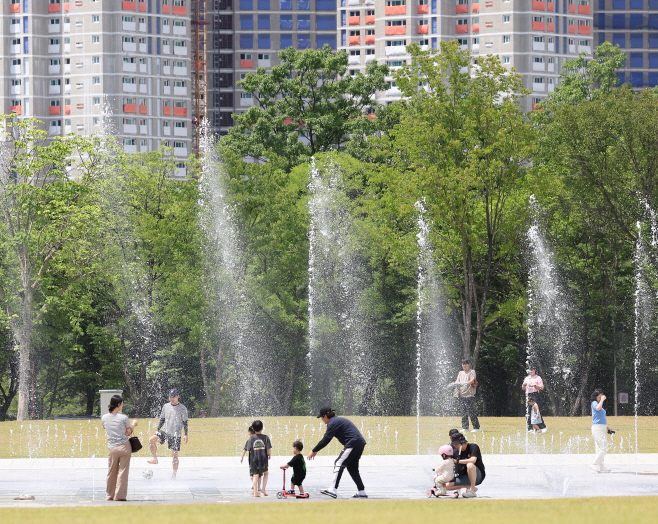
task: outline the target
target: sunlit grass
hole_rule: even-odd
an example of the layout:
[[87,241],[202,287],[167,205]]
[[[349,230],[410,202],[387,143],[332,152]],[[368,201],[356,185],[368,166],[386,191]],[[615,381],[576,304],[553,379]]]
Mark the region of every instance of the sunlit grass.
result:
[[[99,420],[9,422],[0,423],[0,458],[78,457],[105,456],[107,452],[105,434]],[[525,453],[527,436],[530,450],[545,453],[592,453],[594,449],[590,431],[591,417],[550,418],[546,420],[550,432],[539,435],[526,435],[525,419],[520,417],[510,418],[483,417],[481,423],[484,433],[468,433],[466,437],[480,445],[484,453]],[[246,430],[251,420],[244,418],[208,418],[190,420],[190,440],[181,450],[181,456],[233,456],[239,454],[247,437]],[[415,454],[417,450],[417,420],[412,417],[351,417],[363,433],[368,443],[365,454]],[[318,419],[307,417],[267,417],[262,419],[265,425],[265,432],[272,437],[274,454],[288,455],[293,441],[300,438],[309,449],[321,438],[325,427]],[[460,419],[456,417],[422,417],[420,423],[420,454],[436,453],[438,446],[446,442],[449,428],[460,428]],[[611,440],[611,453],[635,451],[634,419],[630,417],[609,417],[609,425],[618,432]],[[658,417],[639,417],[638,447],[640,452],[658,452]],[[157,425],[157,419],[141,419],[136,433],[144,444]],[[338,453],[339,445],[335,440],[326,452],[331,455]],[[138,455],[146,456],[148,451],[144,448]]]

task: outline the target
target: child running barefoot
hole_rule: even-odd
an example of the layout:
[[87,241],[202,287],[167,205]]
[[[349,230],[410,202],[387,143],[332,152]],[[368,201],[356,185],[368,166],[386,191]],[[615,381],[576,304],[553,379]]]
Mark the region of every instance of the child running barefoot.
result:
[[[268,478],[268,465],[271,454],[272,445],[268,436],[262,433],[263,429],[263,423],[259,420],[255,420],[252,425],[255,434],[249,438],[244,447],[241,462],[246,451],[250,451],[249,461],[250,473],[253,483],[253,497],[259,497],[261,493],[267,497],[266,487]],[[262,478],[262,488],[261,485],[261,476]]]
[[295,494],[295,486],[299,487],[300,494],[304,494],[304,490],[302,484],[306,474],[306,467],[304,458],[301,453],[303,449],[303,443],[298,440],[292,444],[293,457],[287,464],[281,467],[283,469],[293,468],[293,474],[291,478],[291,490],[287,493],[291,494]]
[[535,399],[531,398],[527,401],[531,409],[531,423],[535,433],[539,433],[546,432],[546,428],[544,424],[538,405]]
[[439,452],[443,460],[436,466],[435,470],[436,476],[434,477],[435,487],[439,495],[446,494],[445,484],[453,480],[454,478],[454,461],[452,460],[453,454],[453,447],[450,445],[445,445],[440,447]]

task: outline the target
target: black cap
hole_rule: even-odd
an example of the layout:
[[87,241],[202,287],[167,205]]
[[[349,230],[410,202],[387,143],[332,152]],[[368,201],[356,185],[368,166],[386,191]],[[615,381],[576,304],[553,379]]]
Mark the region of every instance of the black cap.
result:
[[315,418],[320,418],[326,415],[327,415],[333,411],[331,407],[322,407],[320,410],[319,415]]
[[463,434],[459,433],[456,433],[452,435],[452,443],[459,442],[457,443],[463,444],[468,442],[466,438]]
[[179,390],[176,388],[172,388],[169,392],[169,397],[175,397],[180,395]]

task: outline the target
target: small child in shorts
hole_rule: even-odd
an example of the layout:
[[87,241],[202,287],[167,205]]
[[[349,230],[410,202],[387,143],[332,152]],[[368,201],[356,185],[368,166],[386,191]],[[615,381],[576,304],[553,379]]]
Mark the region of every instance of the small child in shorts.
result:
[[546,432],[546,427],[544,423],[540,412],[539,407],[535,399],[531,398],[527,401],[531,409],[531,423],[535,433],[539,433]]
[[282,469],[287,469],[292,466],[293,470],[293,474],[291,478],[291,490],[287,493],[291,494],[295,494],[295,486],[299,487],[300,494],[304,494],[304,490],[302,484],[306,474],[306,467],[304,458],[302,454],[303,444],[301,441],[297,440],[292,444],[293,457],[286,465],[282,466]]
[[439,453],[443,460],[436,466],[435,471],[436,475],[434,478],[435,487],[440,494],[445,494],[446,492],[445,484],[454,480],[454,463],[452,459],[453,455],[453,447],[450,445],[444,445],[439,448]]

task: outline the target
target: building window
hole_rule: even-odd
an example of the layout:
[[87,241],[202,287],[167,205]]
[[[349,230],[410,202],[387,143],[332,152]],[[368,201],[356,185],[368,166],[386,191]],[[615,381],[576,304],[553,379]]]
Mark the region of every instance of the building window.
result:
[[99,56],[96,56],[92,57],[92,63],[95,64],[99,64],[100,62],[100,58]]
[[100,84],[101,82],[101,81],[100,77],[93,77],[93,84],[96,85]]
[[96,35],[92,36],[92,42],[95,43],[99,43],[100,41],[100,37],[99,35]]
[[503,15],[503,23],[509,23],[511,20],[511,16],[509,15]]
[[98,15],[92,15],[92,22],[95,23],[99,23],[100,21],[100,16]]
[[508,56],[504,56],[503,59],[503,63],[505,64],[509,64],[510,62],[510,57]]
[[504,44],[509,43],[510,43],[510,36],[508,35],[504,35],[503,38],[503,42]]

